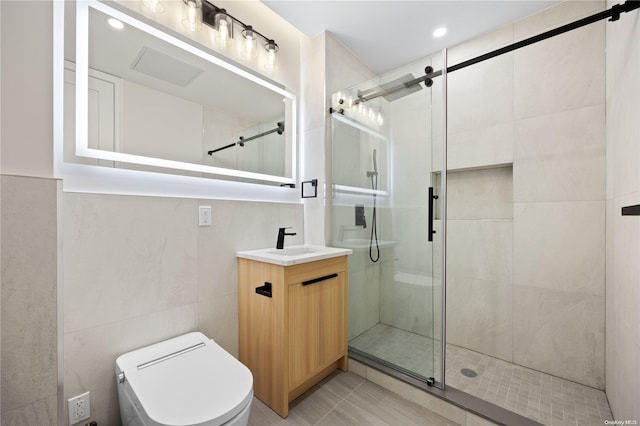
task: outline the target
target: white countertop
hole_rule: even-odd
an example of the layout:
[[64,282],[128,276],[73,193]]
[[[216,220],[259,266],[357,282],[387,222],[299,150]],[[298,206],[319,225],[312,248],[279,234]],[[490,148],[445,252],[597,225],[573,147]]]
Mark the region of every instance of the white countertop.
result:
[[279,265],[284,266],[288,266],[336,257],[353,254],[351,249],[308,245],[297,245],[295,246],[290,246],[280,249],[271,248],[246,251],[240,251],[236,253],[237,257]]

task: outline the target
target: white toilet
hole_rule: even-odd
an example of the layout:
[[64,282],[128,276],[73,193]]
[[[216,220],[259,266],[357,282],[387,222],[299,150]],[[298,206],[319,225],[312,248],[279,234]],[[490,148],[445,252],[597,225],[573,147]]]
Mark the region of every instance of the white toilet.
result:
[[248,422],[253,393],[253,378],[249,369],[202,333],[193,332],[121,355],[116,359],[116,373],[119,404],[123,426],[189,425],[210,426],[245,426]]

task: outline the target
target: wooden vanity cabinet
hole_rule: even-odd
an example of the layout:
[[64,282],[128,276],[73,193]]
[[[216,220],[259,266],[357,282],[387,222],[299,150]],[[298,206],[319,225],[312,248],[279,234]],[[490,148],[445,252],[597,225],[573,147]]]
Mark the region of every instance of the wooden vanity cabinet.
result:
[[254,395],[283,417],[287,417],[289,402],[294,399],[336,369],[347,370],[347,256],[333,258],[289,266],[283,266],[242,258],[238,258],[239,308],[239,359],[251,370],[254,380]]

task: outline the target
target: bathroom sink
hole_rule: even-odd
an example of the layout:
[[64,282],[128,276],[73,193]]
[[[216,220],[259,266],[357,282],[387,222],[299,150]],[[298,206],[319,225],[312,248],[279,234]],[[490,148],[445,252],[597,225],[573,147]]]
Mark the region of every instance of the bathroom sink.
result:
[[322,247],[318,249],[314,247],[308,246],[301,247],[289,247],[282,249],[274,249],[269,251],[268,254],[274,254],[284,256],[295,256],[312,253],[318,253],[327,248]]
[[298,245],[283,248],[285,249],[276,249],[272,248],[237,252],[237,257],[264,262],[284,266],[288,266],[303,263],[311,262],[341,256],[352,254],[352,249],[307,245]]

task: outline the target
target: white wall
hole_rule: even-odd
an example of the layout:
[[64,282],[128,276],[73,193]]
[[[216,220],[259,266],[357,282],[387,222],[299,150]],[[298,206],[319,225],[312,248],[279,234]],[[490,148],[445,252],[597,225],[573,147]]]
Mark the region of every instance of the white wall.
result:
[[20,2],[16,1],[2,1],[0,5],[1,100],[2,124],[0,131],[1,182],[2,210],[0,215],[3,229],[0,256],[2,260],[1,289],[1,350],[0,363],[1,415],[0,422],[4,425],[54,424],[57,420],[57,391],[56,276],[57,272],[56,257],[57,234],[56,225],[56,182],[51,179],[53,167],[52,120],[52,51],[51,47],[52,3],[47,1]]
[[52,21],[52,3],[48,1],[21,2],[17,1],[3,1],[2,26],[2,108],[3,114],[2,139],[2,170],[3,174],[49,177],[53,176],[53,147],[51,139],[53,117],[51,113],[52,99],[52,51],[51,47]]
[[[635,11],[621,16],[620,21],[607,25],[607,51],[606,60],[607,94],[607,246],[606,325],[606,392],[614,417],[619,420],[640,419],[640,382],[637,375],[640,368],[640,297],[640,218],[631,216],[621,216],[621,207],[640,203],[640,99],[640,12]],[[612,6],[615,2],[609,2],[608,6]]]

